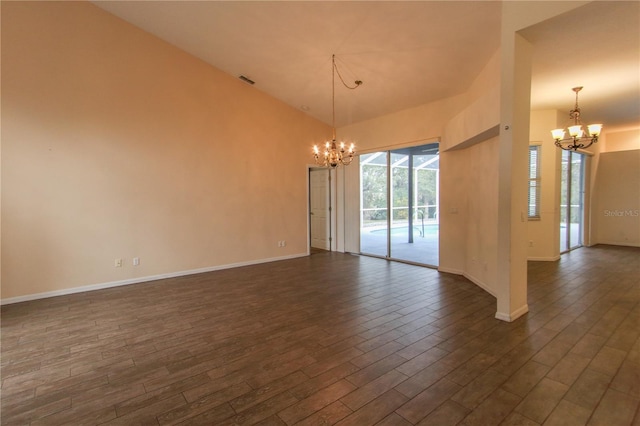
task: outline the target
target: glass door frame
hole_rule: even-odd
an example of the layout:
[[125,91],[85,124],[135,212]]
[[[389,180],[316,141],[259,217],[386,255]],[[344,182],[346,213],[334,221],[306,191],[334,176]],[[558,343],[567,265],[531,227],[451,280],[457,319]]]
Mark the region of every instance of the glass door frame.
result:
[[[584,240],[585,209],[586,175],[586,163],[587,155],[579,152],[569,151],[562,151],[561,164],[566,161],[567,166],[565,171],[561,165],[560,204],[560,226],[565,225],[564,236],[562,228],[560,230],[560,254],[566,253],[572,250],[583,246]],[[578,211],[576,216],[578,219],[577,241],[574,242],[572,236],[572,217],[574,214],[572,200],[577,187],[578,193],[577,207]],[[574,187],[574,163],[579,163],[579,182]],[[566,196],[566,206],[562,206],[562,195]],[[561,221],[563,212],[565,213],[565,222]],[[579,161],[574,161],[574,155],[579,157]],[[564,178],[565,185],[562,184]]]
[[[418,145],[373,151],[360,154],[360,250],[360,254],[429,267],[438,267],[438,232],[437,228],[439,195],[439,141],[431,141]],[[367,165],[384,168],[384,185],[380,174],[372,173],[373,179],[377,179],[384,187],[384,227],[379,224],[378,229],[368,232],[384,232],[384,236],[375,237],[376,241],[365,244],[363,239],[373,237],[364,233],[366,220],[376,220],[366,215],[371,211],[382,211],[382,204],[375,204],[375,197],[367,203],[365,199],[365,187],[370,188],[368,181],[364,179],[363,166]],[[425,238],[425,242],[420,242],[421,250],[427,245],[427,257],[420,261],[422,254],[412,250],[414,239],[412,231]],[[399,230],[393,227],[394,223],[406,226],[406,241],[410,246],[398,246],[400,239],[405,239],[405,235],[394,235]],[[423,225],[420,230],[408,229],[415,224],[414,216],[419,208],[423,215]],[[396,174],[393,170],[406,168],[406,175],[400,174],[400,187],[394,188]],[[426,179],[426,192],[420,190],[418,173]],[[432,219],[436,222],[424,224],[424,219],[431,213],[434,206],[435,210]],[[435,176],[423,175],[420,170],[435,170]],[[407,191],[399,194],[401,198],[397,201],[394,189]],[[394,154],[407,157],[403,159],[394,158]],[[362,158],[371,155],[373,159]],[[378,202],[382,198],[378,193]],[[406,213],[406,225],[403,219]],[[401,214],[398,220],[396,213]],[[411,254],[416,254],[413,260]],[[429,229],[428,234],[424,229]]]

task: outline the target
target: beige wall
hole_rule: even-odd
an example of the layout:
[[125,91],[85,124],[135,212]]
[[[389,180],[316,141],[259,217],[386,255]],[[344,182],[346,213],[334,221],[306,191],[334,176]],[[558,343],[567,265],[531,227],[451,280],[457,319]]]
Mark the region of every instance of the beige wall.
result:
[[374,119],[365,121],[342,127],[338,131],[339,135],[356,142],[358,150],[360,154],[386,149],[391,149],[398,147],[422,144],[438,140],[443,133],[443,129],[448,120],[466,106],[467,98],[464,94],[454,97],[445,99],[398,112]]
[[607,131],[603,132],[603,143],[602,151],[607,152],[623,151],[636,150],[640,149],[640,127],[628,129]]
[[610,244],[640,247],[640,128],[608,132],[604,135],[604,140],[596,162],[593,168],[595,177],[592,189],[593,193],[591,213],[592,233],[592,244]]
[[[149,277],[307,254],[307,192],[305,175],[311,146],[331,133],[328,127],[86,2],[2,2],[2,300],[38,294],[53,294],[84,286],[118,283]],[[124,258],[123,268],[114,267],[115,258]],[[277,240],[287,240],[286,248],[277,248]],[[132,257],[140,257],[140,266],[132,266]],[[279,162],[285,152],[287,161]]]
[[498,227],[497,208],[498,138],[494,137],[463,149],[441,153],[441,176],[448,176],[447,182],[441,181],[441,197],[443,201],[441,205],[441,270],[460,273],[495,296],[496,292],[497,256],[497,231]]
[[467,91],[468,105],[447,121],[443,129],[440,179],[440,270],[462,274],[492,294],[496,295],[495,283],[496,279],[497,208],[497,151],[500,102],[499,97],[500,55],[497,51]]

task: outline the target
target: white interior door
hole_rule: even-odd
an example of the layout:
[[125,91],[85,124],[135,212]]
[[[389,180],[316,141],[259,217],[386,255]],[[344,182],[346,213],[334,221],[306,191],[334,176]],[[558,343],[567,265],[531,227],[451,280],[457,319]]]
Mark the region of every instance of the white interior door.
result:
[[329,169],[310,169],[310,233],[311,247],[327,250],[330,250],[330,213],[329,173]]

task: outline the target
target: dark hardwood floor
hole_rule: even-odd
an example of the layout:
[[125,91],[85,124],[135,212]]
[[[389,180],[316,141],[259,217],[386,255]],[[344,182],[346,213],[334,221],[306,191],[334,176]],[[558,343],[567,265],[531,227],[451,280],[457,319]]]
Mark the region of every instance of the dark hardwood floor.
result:
[[161,424],[364,425],[639,425],[640,377],[640,249],[606,246],[575,250],[556,262],[529,263],[529,314],[510,324],[494,319],[496,299],[463,278],[425,268],[378,259],[325,252],[297,259],[3,306],[1,310],[1,420],[3,425]]

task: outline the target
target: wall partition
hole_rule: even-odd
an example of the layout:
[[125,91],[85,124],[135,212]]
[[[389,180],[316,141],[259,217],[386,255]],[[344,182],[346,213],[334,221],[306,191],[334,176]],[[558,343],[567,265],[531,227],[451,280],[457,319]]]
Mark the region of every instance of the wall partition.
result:
[[360,155],[360,250],[362,254],[383,257],[390,259],[432,266],[438,266],[438,239],[439,159],[438,142],[424,145]]

